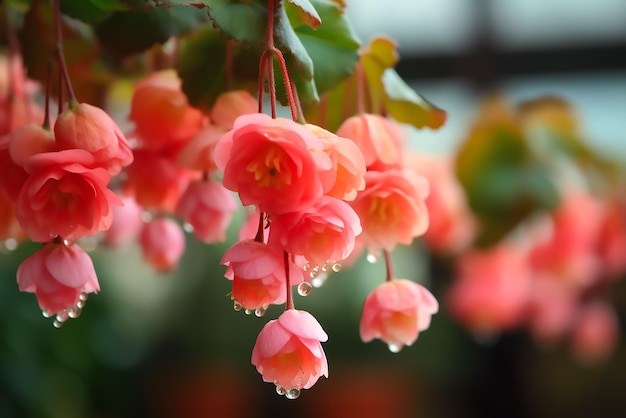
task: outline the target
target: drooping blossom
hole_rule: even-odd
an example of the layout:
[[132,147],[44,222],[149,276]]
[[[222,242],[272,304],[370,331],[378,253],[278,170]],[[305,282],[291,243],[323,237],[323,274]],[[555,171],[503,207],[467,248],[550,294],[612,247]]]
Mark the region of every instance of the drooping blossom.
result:
[[232,129],[235,121],[241,115],[256,113],[258,109],[258,102],[247,90],[235,90],[220,94],[217,98],[210,112],[211,123],[220,127],[226,130]]
[[404,161],[407,167],[414,170],[427,179],[430,184],[430,192],[425,200],[429,215],[429,225],[422,238],[426,245],[434,251],[450,253],[457,253],[468,246],[476,233],[477,226],[473,215],[467,203],[467,199],[458,179],[455,177],[453,163],[451,159],[437,156],[412,153],[405,153]]
[[146,150],[134,150],[135,160],[126,170],[127,177],[123,187],[124,194],[134,196],[138,203],[147,210],[174,212],[180,198],[187,188],[191,180],[199,177],[199,173],[188,170],[177,166],[169,155],[165,155],[159,152]]
[[405,136],[399,124],[391,119],[375,114],[359,114],[346,119],[337,130],[337,136],[348,138],[354,141],[362,151],[368,169],[383,171],[390,168],[401,168],[402,164],[402,148]]
[[116,205],[112,206],[113,216],[112,222],[109,228],[103,233],[103,241],[105,245],[116,248],[121,247],[129,243],[138,237],[144,223],[142,219],[143,208],[139,205],[133,197],[129,196],[121,196],[122,205]]
[[164,217],[159,217],[145,224],[139,236],[139,243],[141,247],[144,259],[154,267],[157,271],[164,272],[174,269],[177,265],[185,249],[185,238],[183,230],[174,220]]
[[195,180],[191,182],[183,195],[179,201],[176,208],[176,214],[185,222],[193,228],[193,234],[199,239],[207,243],[223,242],[226,238],[226,232],[232,218],[232,214],[237,210],[237,204],[232,194],[220,184],[216,182],[210,181]]
[[307,389],[313,386],[321,376],[328,377],[328,365],[321,343],[327,341],[328,337],[316,319],[306,311],[289,309],[280,315],[278,319],[269,321],[260,332],[253,349],[251,361],[266,382],[276,384],[278,392],[284,394],[289,398],[294,398],[298,396],[301,389]]
[[187,97],[181,89],[181,81],[177,74],[174,70],[164,70],[151,74],[137,84],[131,102],[131,107],[129,119],[135,123],[135,138],[139,143],[140,148],[155,150],[160,149],[175,143],[184,143],[188,141],[199,132],[206,122],[205,117],[201,111],[191,106],[188,102]]
[[365,161],[362,153],[357,144],[353,141],[336,135],[316,125],[308,124],[305,126],[312,131],[323,143],[323,150],[330,157],[333,167],[330,171],[332,175],[332,181],[328,182],[331,188],[324,191],[326,195],[349,201],[354,200],[358,192],[365,188],[365,181],[364,177],[366,170]]
[[115,121],[102,109],[85,103],[75,104],[71,103],[69,107],[59,115],[54,125],[54,131],[56,143],[60,150],[67,149],[84,149],[92,154],[96,164],[107,169],[114,175],[119,173],[122,167],[129,165],[133,160],[133,155],[127,140]]
[[315,266],[320,266],[344,259],[350,255],[355,245],[355,237],[361,233],[360,221],[353,209],[346,203],[338,199],[323,195],[313,206],[298,212],[292,212],[276,216],[272,220],[269,244],[283,249],[291,254],[304,256],[308,262]]
[[71,310],[75,313],[80,312],[81,300],[81,295],[99,291],[99,285],[91,258],[76,244],[68,245],[57,242],[49,242],[25,259],[18,268],[17,275],[17,281],[20,291],[35,293],[40,307],[49,316]]
[[429,215],[424,201],[429,191],[429,184],[424,178],[409,170],[397,170],[391,169],[383,172],[373,171],[368,171],[365,176],[367,186],[350,204],[360,218],[363,231],[359,238],[371,251],[377,251],[383,249],[390,251],[398,244],[410,244],[414,238],[424,233],[429,225]]
[[[284,303],[286,298],[284,255],[283,251],[272,248],[263,243],[248,239],[236,243],[227,250],[221,260],[221,264],[228,266],[225,277],[233,281],[232,298],[240,307],[250,311],[260,310],[262,312],[267,309],[270,304],[279,304]],[[293,262],[289,261],[290,284],[295,285],[303,281],[302,273]]]
[[578,360],[586,364],[597,364],[607,359],[614,350],[619,339],[619,324],[614,308],[604,301],[593,301],[581,307],[574,322],[571,337],[571,348],[574,355]]
[[574,322],[578,306],[579,290],[565,282],[550,275],[534,272],[531,284],[531,289],[527,319],[529,329],[535,341],[544,346],[551,346],[561,340],[571,329]]
[[530,292],[530,272],[525,253],[510,244],[502,243],[494,247],[484,250],[477,249],[462,253],[458,261],[458,274],[449,290],[448,301],[451,310],[455,317],[473,331],[482,336],[490,336],[501,331],[510,329],[520,324],[523,319],[528,307]]
[[86,168],[93,165],[93,156],[85,150],[74,149],[62,151],[37,154],[28,159],[26,170],[30,175],[24,184],[17,199],[17,213],[20,223],[33,241],[47,242],[56,237],[71,241],[89,235],[93,235],[108,228],[112,219],[111,205],[121,203],[116,195],[107,188],[110,177],[109,172],[103,168]]
[[360,335],[363,342],[368,342],[376,338],[380,339],[387,344],[391,352],[399,352],[405,345],[410,347],[416,340],[420,332],[426,330],[430,325],[432,315],[438,312],[438,302],[430,292],[420,284],[404,279],[394,279],[380,284],[374,291],[369,294],[365,301],[360,324]]
[[23,167],[15,163],[12,158],[10,152],[10,145],[11,135],[0,136],[0,167],[2,167],[2,174],[0,177],[0,189],[4,190],[9,197],[15,201],[24,183],[28,177],[28,174]]
[[205,127],[184,146],[177,155],[177,161],[178,166],[194,170],[211,172],[217,169],[214,159],[214,150],[219,139],[227,132],[224,128],[211,124]]
[[235,121],[234,128],[222,137],[216,146],[215,155],[216,164],[223,173],[223,185],[230,190],[237,192],[243,205],[256,205],[259,210],[274,215],[296,211],[310,205],[323,194],[324,188],[318,172],[331,170],[332,166],[330,159],[323,151],[322,143],[310,130],[288,119],[273,119],[263,114],[242,115]]
[[10,157],[14,163],[21,167],[26,166],[27,160],[34,155],[46,152],[52,152],[58,150],[53,132],[37,124],[31,123],[18,128],[9,135],[8,149]]

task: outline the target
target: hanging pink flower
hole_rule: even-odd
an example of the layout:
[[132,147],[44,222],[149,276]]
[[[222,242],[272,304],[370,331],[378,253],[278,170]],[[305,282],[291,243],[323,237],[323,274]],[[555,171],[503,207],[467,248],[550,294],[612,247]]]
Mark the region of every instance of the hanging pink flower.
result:
[[177,265],[185,249],[185,238],[184,233],[180,226],[173,220],[169,218],[158,218],[146,223],[140,234],[139,241],[142,251],[144,259],[152,265],[157,271],[164,272],[174,269]]
[[428,290],[419,284],[405,279],[395,279],[384,282],[368,295],[365,302],[360,324],[360,336],[364,343],[377,338],[388,344],[390,351],[398,353],[405,345],[410,347],[416,340],[420,332],[426,330],[430,325],[432,315],[438,312],[438,302]]
[[143,208],[137,203],[135,199],[129,196],[121,196],[122,205],[118,205],[112,206],[113,216],[112,222],[110,226],[104,233],[103,238],[105,245],[112,247],[121,247],[137,238],[144,224],[142,217]]
[[271,227],[269,244],[295,255],[303,255],[313,266],[320,266],[347,258],[353,250],[355,245],[355,238],[361,231],[360,221],[353,209],[346,203],[338,199],[323,195],[313,206],[298,212],[292,212],[273,217]]
[[305,127],[287,119],[273,119],[263,114],[252,114],[239,117],[236,121],[233,130],[222,137],[216,146],[215,159],[218,168],[223,171],[223,185],[230,190],[237,192],[244,206],[256,205],[259,210],[274,215],[300,210],[305,207],[309,206],[323,194],[324,189],[319,175],[319,171],[329,171],[333,166],[328,156],[323,151],[322,142]]
[[183,147],[178,154],[176,162],[178,166],[194,170],[211,172],[217,169],[214,159],[214,152],[216,145],[219,140],[227,131],[226,129],[212,124],[206,126]]
[[362,151],[368,169],[384,171],[389,168],[400,168],[402,165],[402,145],[404,141],[404,135],[399,124],[392,120],[376,114],[359,114],[346,119],[337,130],[337,136],[348,138],[355,142]]
[[53,132],[44,128],[37,124],[31,123],[18,128],[9,135],[9,140],[8,147],[10,156],[14,163],[22,167],[26,165],[27,160],[34,155],[46,152],[52,152],[58,150]]
[[[286,298],[284,256],[284,252],[269,247],[265,244],[250,239],[238,242],[226,251],[220,263],[228,266],[225,277],[233,281],[232,297],[239,306],[250,311],[259,310],[264,311],[271,304],[279,304],[284,303]],[[303,281],[302,273],[293,262],[289,261],[290,269],[289,269],[291,285],[295,285]]]
[[235,90],[220,94],[217,98],[211,110],[210,114],[211,122],[216,125],[228,130],[232,129],[235,121],[241,115],[256,113],[258,110],[258,102],[250,93],[244,90]]
[[307,389],[313,386],[321,376],[328,377],[328,367],[325,354],[320,343],[328,340],[327,335],[314,317],[307,312],[288,308],[278,319],[268,322],[261,331],[253,348],[251,361],[266,382],[275,384],[279,393],[284,394],[289,398],[296,398],[299,394],[301,389]]
[[368,171],[365,176],[367,186],[350,204],[360,218],[363,231],[359,238],[367,248],[374,252],[383,249],[390,251],[398,244],[411,244],[414,238],[424,233],[429,225],[429,216],[425,202],[429,189],[429,184],[424,178],[409,170],[398,170],[390,169],[383,172],[373,171]]
[[187,98],[181,88],[181,81],[177,74],[174,70],[164,70],[151,74],[136,85],[132,99],[129,119],[135,123],[135,135],[140,148],[157,150],[173,144],[185,143],[198,133],[205,123],[206,118],[201,111],[189,105]]
[[594,301],[582,307],[581,308],[573,324],[571,339],[571,349],[578,360],[587,364],[597,364],[607,359],[613,352],[619,340],[619,324],[618,319],[613,307],[606,302],[602,301]]
[[84,149],[92,154],[96,164],[109,170],[113,175],[119,173],[123,167],[128,166],[133,160],[133,155],[124,135],[114,120],[103,109],[84,103],[70,105],[70,107],[60,114],[54,125],[54,132],[57,145],[60,149]]
[[17,281],[20,291],[35,293],[40,307],[48,316],[69,310],[80,308],[81,295],[99,291],[99,285],[93,264],[88,254],[83,251],[77,244],[67,245],[62,243],[50,242],[24,260],[19,267],[17,273]]
[[207,243],[223,242],[226,238],[226,232],[231,221],[233,212],[237,210],[237,204],[232,194],[220,184],[212,181],[208,181],[197,180],[191,182],[183,195],[177,204],[176,213],[181,219],[192,227],[194,235],[199,239]]
[[74,149],[62,151],[37,154],[27,160],[26,171],[31,173],[22,188],[17,200],[17,212],[20,223],[33,241],[47,242],[56,237],[71,241],[105,230],[110,226],[112,218],[111,204],[121,204],[119,198],[107,188],[110,177],[109,172],[102,168],[86,168],[93,164],[93,156],[85,150]]

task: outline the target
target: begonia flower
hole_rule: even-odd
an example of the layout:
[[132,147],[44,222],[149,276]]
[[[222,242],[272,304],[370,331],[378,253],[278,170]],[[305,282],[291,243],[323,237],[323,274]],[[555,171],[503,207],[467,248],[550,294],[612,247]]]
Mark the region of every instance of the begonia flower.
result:
[[139,235],[144,223],[142,219],[143,208],[139,205],[133,197],[127,196],[121,196],[122,205],[112,205],[113,217],[110,227],[104,232],[103,239],[105,245],[112,247],[121,247],[135,239]]
[[260,211],[267,212],[270,216],[299,210],[310,205],[323,195],[324,188],[318,172],[330,170],[332,166],[330,159],[323,151],[323,144],[310,130],[288,119],[273,119],[263,114],[242,115],[235,121],[234,128],[221,138],[215,149],[215,161],[218,167],[223,173],[223,185],[230,190],[237,192],[243,205],[256,205]]
[[109,172],[103,168],[86,168],[93,164],[93,156],[85,150],[74,149],[62,151],[37,154],[27,159],[26,171],[31,174],[24,184],[17,199],[17,213],[20,223],[33,241],[47,242],[56,237],[66,240],[73,241],[87,235],[93,235],[108,228],[112,219],[111,204],[121,204],[119,198],[107,187],[110,177]]
[[67,245],[63,243],[50,242],[26,258],[20,265],[17,272],[17,281],[20,291],[35,293],[40,307],[44,313],[48,316],[80,307],[81,295],[99,291],[99,285],[91,258],[77,244]]
[[19,128],[12,132],[9,136],[9,153],[14,163],[22,167],[26,165],[27,159],[36,154],[47,152],[52,152],[57,150],[55,139],[53,132],[34,123],[30,123]]
[[266,382],[276,384],[278,392],[284,394],[289,398],[296,398],[299,394],[301,389],[307,389],[313,386],[321,376],[328,377],[328,365],[321,343],[327,341],[328,337],[316,319],[306,311],[288,309],[276,320],[269,321],[260,332],[253,349],[251,361]]
[[182,197],[178,202],[176,209],[176,214],[185,222],[193,228],[193,234],[200,240],[207,243],[223,242],[226,238],[226,232],[232,218],[232,214],[237,210],[237,204],[231,192],[224,188],[221,184],[211,181],[196,180],[191,182]]
[[320,266],[347,258],[355,247],[355,237],[361,233],[360,220],[352,208],[346,203],[338,199],[323,195],[313,206],[298,212],[292,212],[273,217],[270,232],[269,244],[283,249],[291,254],[304,256],[313,266]]
[[92,154],[96,164],[109,170],[113,175],[119,173],[122,167],[129,165],[133,160],[133,155],[127,140],[115,121],[103,109],[84,103],[70,104],[69,108],[62,112],[58,117],[54,125],[54,132],[57,145],[60,149],[84,149]]
[[432,315],[438,312],[438,302],[430,292],[420,284],[404,279],[394,279],[381,284],[366,297],[360,324],[360,335],[363,342],[368,342],[376,338],[380,339],[387,344],[391,352],[399,352],[405,345],[410,346],[416,341],[420,332],[426,330],[430,325]]
[[571,337],[571,348],[573,353],[578,360],[586,364],[597,364],[607,359],[613,352],[619,340],[619,324],[616,312],[613,307],[606,302],[600,301],[593,301],[582,307],[581,308],[574,322]]
[[374,252],[383,249],[390,251],[398,244],[410,244],[414,238],[424,233],[429,225],[429,216],[425,202],[429,189],[429,185],[426,179],[409,170],[395,170],[391,169],[383,172],[369,171],[365,174],[366,188],[358,194],[355,200],[349,203],[360,218],[363,231],[359,238],[367,248]]
[[235,90],[223,93],[218,96],[210,112],[211,122],[216,125],[227,130],[232,129],[235,121],[241,115],[256,113],[258,110],[258,102],[247,90]]
[[159,217],[145,224],[139,236],[139,241],[144,259],[154,267],[157,271],[166,272],[175,268],[184,252],[185,248],[185,238],[183,230],[174,220],[164,217]]

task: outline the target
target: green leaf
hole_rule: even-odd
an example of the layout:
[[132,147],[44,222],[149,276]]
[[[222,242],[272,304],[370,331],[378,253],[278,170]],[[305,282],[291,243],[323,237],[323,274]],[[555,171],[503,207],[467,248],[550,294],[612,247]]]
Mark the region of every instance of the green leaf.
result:
[[[182,88],[192,105],[205,110],[209,110],[219,94],[227,91],[226,74],[226,40],[217,29],[207,28],[192,35],[184,44],[178,62],[177,69],[182,82]],[[260,47],[236,43],[231,43],[233,64],[232,69],[232,89],[244,89],[256,94],[258,80],[258,68],[261,52]]]
[[[292,4],[297,7],[298,11],[298,15],[297,16],[299,21],[306,24],[315,29],[321,24],[321,19],[318,13],[309,0],[287,0]],[[296,15],[294,14],[294,20]]]
[[158,7],[148,12],[130,11],[114,12],[96,28],[96,34],[101,44],[108,50],[119,56],[126,56],[144,51],[154,45],[163,43],[171,37],[193,30],[200,24],[206,21],[208,17],[205,11],[189,7]]
[[128,6],[121,0],[62,0],[60,4],[62,13],[85,22],[92,23],[101,21],[108,17],[112,12],[122,10],[127,10]]
[[208,12],[215,25],[221,29],[227,36],[236,40],[252,43],[262,43],[265,39],[265,31],[267,11],[266,2],[252,1],[245,3],[234,3],[228,0],[206,0],[205,2],[209,8]]

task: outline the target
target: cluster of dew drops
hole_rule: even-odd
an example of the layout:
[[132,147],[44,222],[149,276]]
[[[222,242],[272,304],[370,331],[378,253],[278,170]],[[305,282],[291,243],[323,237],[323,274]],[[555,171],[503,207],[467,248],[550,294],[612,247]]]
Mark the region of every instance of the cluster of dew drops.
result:
[[50,318],[54,316],[53,325],[56,328],[61,328],[66,321],[70,319],[74,319],[79,317],[85,305],[88,298],[88,293],[82,292],[79,296],[78,301],[74,307],[67,309],[57,313],[45,310],[41,312],[45,318]]

